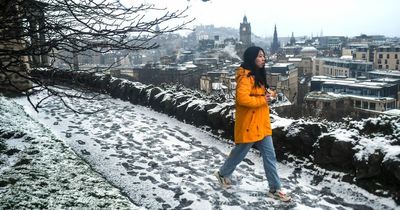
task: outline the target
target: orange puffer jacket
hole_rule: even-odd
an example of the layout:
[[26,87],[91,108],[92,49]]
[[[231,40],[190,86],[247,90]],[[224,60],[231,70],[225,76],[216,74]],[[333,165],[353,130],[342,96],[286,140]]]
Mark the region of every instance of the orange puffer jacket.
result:
[[243,143],[247,143],[254,142],[262,140],[266,136],[272,135],[272,132],[269,113],[269,108],[265,98],[266,90],[262,87],[255,87],[254,85],[255,81],[253,76],[248,76],[250,72],[249,70],[239,67],[236,71],[236,112],[235,117],[234,140],[236,144]]

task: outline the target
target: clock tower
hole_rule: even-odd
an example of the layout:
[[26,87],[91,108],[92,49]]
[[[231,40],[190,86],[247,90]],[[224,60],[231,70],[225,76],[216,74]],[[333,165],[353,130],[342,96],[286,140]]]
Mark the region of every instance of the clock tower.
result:
[[251,46],[252,45],[251,40],[251,26],[249,22],[247,22],[247,18],[248,17],[244,16],[243,21],[244,22],[240,23],[240,27],[239,31],[240,35],[240,40],[243,44],[243,47],[246,48]]

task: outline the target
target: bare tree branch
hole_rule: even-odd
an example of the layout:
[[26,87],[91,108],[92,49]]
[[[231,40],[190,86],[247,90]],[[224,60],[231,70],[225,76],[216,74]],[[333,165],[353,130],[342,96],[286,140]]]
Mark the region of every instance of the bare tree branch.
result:
[[[154,40],[159,36],[185,29],[193,20],[186,15],[188,8],[168,12],[166,8],[159,8],[152,4],[127,5],[118,0],[0,0],[0,89],[14,90],[26,95],[29,101],[37,112],[44,101],[54,97],[60,99],[65,106],[77,112],[68,103],[67,98],[81,98],[89,100],[94,98],[81,95],[73,95],[60,92],[61,88],[55,89],[51,87],[55,85],[51,78],[45,81],[30,74],[30,68],[43,68],[51,70],[70,69],[79,70],[79,61],[76,56],[89,56],[93,53],[105,53],[120,52],[123,56],[135,51],[153,49],[159,46]],[[29,98],[38,91],[45,91],[49,93],[35,104]],[[116,60],[113,64],[109,65],[108,70],[120,61]],[[63,68],[59,66],[55,64],[63,64]],[[77,87],[69,87],[74,90]]]

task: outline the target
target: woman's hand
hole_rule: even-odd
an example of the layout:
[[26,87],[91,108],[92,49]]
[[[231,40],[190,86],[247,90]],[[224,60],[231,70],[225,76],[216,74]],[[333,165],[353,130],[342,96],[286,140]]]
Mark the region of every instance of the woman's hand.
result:
[[272,102],[273,104],[276,100],[276,92],[272,90],[268,89],[267,89],[265,97],[266,101],[268,104],[269,106]]

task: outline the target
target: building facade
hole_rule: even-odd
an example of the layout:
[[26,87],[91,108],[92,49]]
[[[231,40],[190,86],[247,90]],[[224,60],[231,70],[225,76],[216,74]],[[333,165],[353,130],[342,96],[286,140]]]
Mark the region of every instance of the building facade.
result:
[[278,93],[282,93],[288,98],[291,103],[296,103],[297,101],[298,89],[298,68],[292,63],[278,63],[268,66],[266,66],[267,76],[267,81],[270,87],[276,89]]
[[316,76],[321,75],[325,76],[338,77],[349,77],[351,78],[366,77],[368,72],[373,71],[373,63],[371,62],[355,60],[351,60],[335,58],[315,58],[313,65],[313,75]]
[[400,45],[387,45],[375,46],[371,45],[369,46],[365,46],[356,48],[356,49],[353,56],[355,60],[364,60],[369,61],[374,63],[374,68],[379,69],[381,69],[400,70]]

